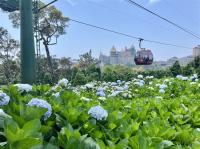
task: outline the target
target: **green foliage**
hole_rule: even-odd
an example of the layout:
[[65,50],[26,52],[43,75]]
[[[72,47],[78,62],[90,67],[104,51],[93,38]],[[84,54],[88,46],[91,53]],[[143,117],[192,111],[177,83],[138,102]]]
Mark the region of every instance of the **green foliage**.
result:
[[7,30],[2,27],[0,27],[0,63],[1,61],[0,68],[0,77],[1,79],[0,84],[4,84],[13,83],[17,81],[19,81],[19,70],[20,72],[19,64],[16,58],[17,55],[19,50],[19,45],[18,41],[15,40],[11,38],[11,37]]
[[128,81],[126,80],[131,80],[131,78],[132,78],[137,75],[135,74],[137,73],[134,73],[133,69],[130,68],[125,66],[119,65],[114,65],[116,66],[107,65],[109,66],[105,66],[103,69],[102,74],[102,80],[109,81],[125,80]]
[[172,74],[174,77],[181,74],[182,72],[181,65],[180,67],[179,61],[176,61],[170,69]]
[[[200,133],[199,129],[200,125],[200,105],[199,99],[200,95],[199,82],[183,81],[179,79],[169,78],[165,79],[153,79],[151,80],[145,79],[145,85],[140,87],[132,82],[129,86],[128,90],[131,97],[129,98],[124,97],[120,94],[113,97],[106,96],[104,101],[100,100],[96,95],[96,87],[103,85],[97,81],[94,88],[90,89],[77,88],[81,94],[74,93],[70,88],[60,87],[53,91],[50,85],[43,85],[33,86],[33,91],[26,93],[19,93],[16,87],[12,86],[6,86],[1,89],[10,96],[11,100],[8,105],[1,107],[10,117],[4,117],[0,116],[0,148],[6,149],[7,148],[26,149],[33,148],[56,149],[60,148],[69,149],[127,149],[127,148],[144,149],[191,148],[198,149],[200,145]],[[45,122],[42,117],[46,110],[45,108],[28,107],[27,104],[30,100],[35,97],[47,100],[52,105],[52,116]],[[91,107],[99,104],[107,110],[108,116],[106,120],[98,121],[89,115],[88,111]],[[163,94],[159,93],[159,84],[164,84],[168,85]],[[108,88],[105,94],[109,94],[114,87],[108,85]],[[83,101],[82,97],[92,98],[92,101]],[[60,91],[60,96],[57,97],[52,94]]]

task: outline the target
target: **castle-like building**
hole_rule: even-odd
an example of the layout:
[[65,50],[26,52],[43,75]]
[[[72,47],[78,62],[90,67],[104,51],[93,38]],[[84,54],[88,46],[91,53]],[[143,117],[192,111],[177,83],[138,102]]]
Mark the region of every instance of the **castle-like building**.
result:
[[193,48],[193,57],[197,57],[200,56],[200,45],[198,45],[198,46]]
[[126,48],[120,51],[117,51],[115,47],[116,46],[113,46],[110,51],[110,55],[109,56],[103,55],[104,54],[100,53],[99,59],[101,63],[101,65],[107,65],[105,64],[116,65],[120,64],[122,65],[131,66],[135,65],[134,61],[135,53],[136,55],[136,50],[134,46],[129,47],[131,48],[124,47]]

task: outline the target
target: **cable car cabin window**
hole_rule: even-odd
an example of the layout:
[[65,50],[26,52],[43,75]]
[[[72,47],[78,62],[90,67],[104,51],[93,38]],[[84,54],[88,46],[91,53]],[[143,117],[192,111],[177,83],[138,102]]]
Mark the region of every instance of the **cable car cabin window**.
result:
[[135,64],[138,65],[151,65],[153,61],[153,55],[151,51],[149,50],[139,50],[141,51],[137,51],[136,55],[134,61],[135,59]]

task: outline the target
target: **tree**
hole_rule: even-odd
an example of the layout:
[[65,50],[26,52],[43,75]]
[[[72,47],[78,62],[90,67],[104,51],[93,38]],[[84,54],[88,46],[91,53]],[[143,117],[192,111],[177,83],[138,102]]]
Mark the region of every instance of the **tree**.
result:
[[62,57],[59,62],[59,63],[61,67],[61,69],[68,70],[66,69],[71,69],[72,65],[71,58],[70,57],[66,58],[67,57]]
[[182,72],[182,71],[179,61],[175,61],[175,62],[171,68],[170,66],[170,70],[172,74],[174,77],[181,74]]
[[18,80],[16,79],[19,78],[19,71],[20,73],[19,65],[16,60],[17,56],[17,54],[19,51],[19,42],[14,39],[13,40],[7,30],[2,27],[0,27],[0,60],[2,64],[1,71],[0,71],[5,79],[6,81],[4,82],[8,83],[12,83]]
[[57,82],[61,75],[60,73],[59,66],[59,59],[55,57],[55,56],[51,58],[52,60],[52,66],[55,72],[54,73],[54,80],[52,80],[51,74],[48,70],[48,66],[47,59],[45,56],[41,55],[38,59],[37,67],[38,67],[37,79],[38,83],[42,83],[46,84],[46,83],[50,84],[48,83],[53,83]]
[[183,75],[189,76],[192,75],[193,71],[193,68],[191,63],[187,64],[184,68],[183,66],[182,71]]
[[[52,80],[54,79],[54,73],[52,61],[49,48],[50,45],[54,45],[57,44],[57,39],[62,35],[66,34],[65,29],[67,27],[67,23],[69,20],[70,19],[64,16],[63,16],[62,12],[57,9],[56,7],[52,6],[48,6],[41,10],[38,15],[38,20],[39,24],[37,29],[35,25],[35,32],[38,32],[40,38],[36,40],[38,41],[36,42],[42,42],[44,46],[46,52],[49,69],[50,74],[51,72]],[[13,23],[13,27],[18,28],[20,23],[20,21],[19,12],[12,12],[14,13],[10,13],[9,18],[12,22]],[[39,4],[40,8],[45,5],[43,4],[45,3],[40,2]],[[37,22],[37,20],[34,20],[34,22]]]
[[84,53],[86,54],[80,55],[79,64],[79,68],[83,70],[85,70],[91,66],[92,65],[97,65],[98,64],[98,60],[92,57],[92,51],[90,50],[91,51]]

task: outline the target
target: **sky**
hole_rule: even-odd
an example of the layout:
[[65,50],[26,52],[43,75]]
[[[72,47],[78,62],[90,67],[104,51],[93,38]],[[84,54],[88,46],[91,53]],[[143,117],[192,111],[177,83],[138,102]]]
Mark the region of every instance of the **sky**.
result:
[[[156,44],[155,43],[143,42],[141,46],[152,50],[155,60],[166,60],[174,56],[180,57],[192,55],[192,48],[200,44],[200,40],[190,35],[154,16],[132,5],[125,0],[58,0],[54,5],[65,14],[64,15],[70,18],[109,29],[128,34],[146,39],[186,46],[188,49],[174,47]],[[108,32],[78,24],[70,21],[66,30],[66,35],[61,36],[58,40],[58,45],[50,47],[52,55],[56,55],[58,57],[66,57],[77,58],[82,54],[89,51],[91,49],[94,57],[98,57],[101,52],[108,55],[113,45],[115,46],[117,50],[121,50],[132,45],[134,45],[136,49],[139,49],[137,39],[133,39],[128,37],[118,35]],[[136,2],[170,20],[183,27],[200,36],[200,0],[133,0]],[[8,14],[4,12],[0,12],[0,26],[6,27],[14,39],[19,39],[19,30],[13,28],[8,18]],[[44,0],[44,2],[49,2],[52,0]]]

